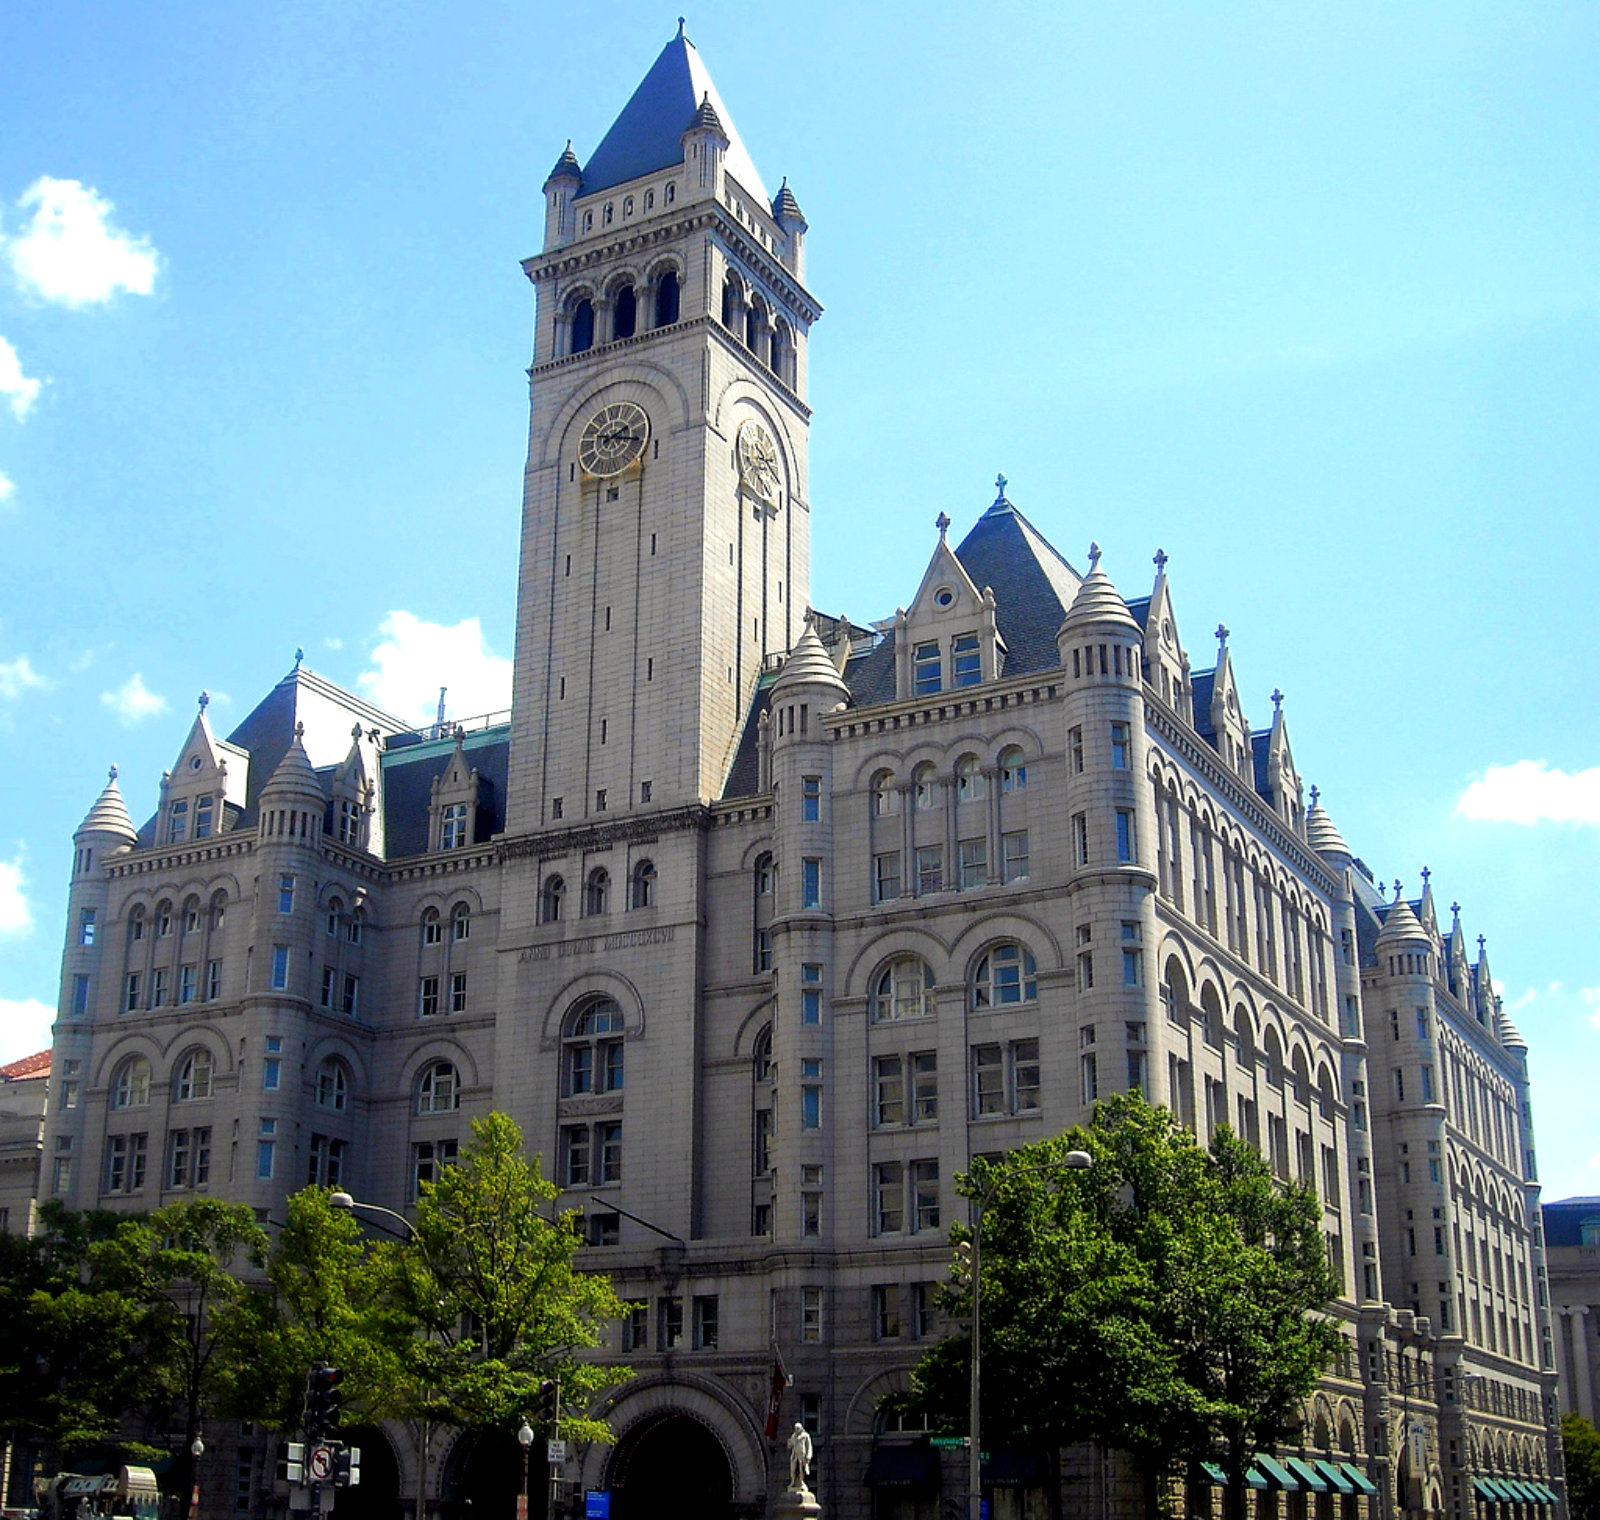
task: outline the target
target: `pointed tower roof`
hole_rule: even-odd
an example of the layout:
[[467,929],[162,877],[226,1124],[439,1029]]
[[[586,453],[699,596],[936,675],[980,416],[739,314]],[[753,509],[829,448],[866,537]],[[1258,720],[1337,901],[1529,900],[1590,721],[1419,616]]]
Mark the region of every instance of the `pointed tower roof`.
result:
[[1082,582],[1061,625],[1062,630],[1095,624],[1120,624],[1138,634],[1139,625],[1108,575],[1100,567],[1100,551],[1097,544],[1091,544],[1089,554],[1091,569],[1089,576]]
[[1508,1048],[1526,1051],[1528,1047],[1527,1042],[1506,1012],[1503,1000],[1497,997],[1495,1001],[1495,1028],[1497,1037],[1502,1045]]
[[572,142],[569,137],[565,148],[546,180],[546,186],[558,179],[568,179],[581,182],[582,172],[579,162],[573,150]]
[[292,742],[262,790],[262,798],[288,793],[315,797],[322,801],[325,797],[320,779],[307,754],[303,744],[304,724],[297,723]]
[[727,134],[707,91],[703,96],[700,103],[681,135],[687,136],[690,132],[701,131],[712,132],[727,140]]
[[1306,815],[1306,834],[1308,845],[1319,854],[1341,856],[1351,860],[1353,855],[1333,821],[1321,803],[1319,790],[1315,786],[1311,790],[1311,806]]
[[778,193],[772,203],[772,212],[775,219],[781,224],[797,224],[803,228],[808,225],[799,205],[785,177],[782,182]]
[[[1390,905],[1376,940],[1379,945],[1400,941],[1427,941],[1429,936],[1408,902],[1397,895],[1396,901]],[[1399,882],[1395,887],[1398,894]]]
[[79,835],[92,832],[112,835],[132,844],[137,841],[137,832],[133,825],[117,783],[118,769],[112,764],[106,785],[75,834],[75,838]]
[[817,685],[836,690],[842,699],[849,699],[849,689],[816,632],[812,622],[808,617],[805,628],[789,655],[772,688],[774,697],[783,690],[802,685]]
[[724,168],[745,190],[767,202],[771,199],[699,54],[680,29],[679,34],[667,44],[582,170],[583,191],[587,195],[683,162],[682,137],[687,127],[698,120],[702,106],[708,106],[717,125],[729,141]]

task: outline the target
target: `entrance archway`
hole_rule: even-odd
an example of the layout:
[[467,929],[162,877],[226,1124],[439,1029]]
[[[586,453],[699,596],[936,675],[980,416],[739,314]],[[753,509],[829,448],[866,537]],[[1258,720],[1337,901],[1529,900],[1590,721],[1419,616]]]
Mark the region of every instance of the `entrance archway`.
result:
[[375,1427],[363,1426],[340,1432],[340,1440],[361,1451],[361,1480],[358,1486],[336,1490],[332,1508],[333,1520],[393,1520],[399,1510],[401,1477],[399,1464],[392,1445],[383,1432]]
[[[444,1464],[438,1509],[443,1520],[515,1520],[517,1499],[523,1479],[524,1454],[510,1431],[479,1430],[463,1432],[452,1446]],[[545,1520],[548,1504],[548,1469],[543,1462],[541,1445],[531,1465],[530,1520]]]
[[714,1434],[696,1418],[669,1409],[647,1417],[625,1434],[609,1466],[608,1484],[613,1494],[612,1520],[731,1520],[734,1482],[727,1454]]

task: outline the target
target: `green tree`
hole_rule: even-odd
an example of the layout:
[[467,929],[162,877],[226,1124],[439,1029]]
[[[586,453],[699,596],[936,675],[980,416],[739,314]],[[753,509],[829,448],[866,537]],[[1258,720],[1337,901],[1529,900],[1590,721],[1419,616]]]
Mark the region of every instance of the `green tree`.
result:
[[602,1329],[624,1312],[608,1278],[579,1270],[574,1261],[582,1245],[575,1211],[554,1212],[559,1190],[528,1162],[517,1125],[504,1113],[473,1121],[473,1137],[457,1164],[443,1169],[437,1183],[423,1185],[412,1238],[377,1248],[393,1310],[423,1330],[405,1344],[404,1400],[411,1416],[453,1426],[515,1429],[525,1417],[537,1422],[540,1381],[559,1377],[563,1403],[563,1435],[581,1441],[612,1439],[608,1425],[584,1413],[600,1392],[631,1375],[625,1368],[605,1365],[581,1354],[599,1345]]
[[1576,1413],[1565,1415],[1562,1422],[1562,1437],[1569,1513],[1573,1520],[1600,1520],[1600,1435],[1592,1423]]
[[[1220,1456],[1231,1474],[1230,1501],[1242,1499],[1248,1456],[1286,1430],[1337,1348],[1337,1331],[1318,1313],[1337,1293],[1320,1234],[1321,1210],[1309,1188],[1277,1184],[1257,1154],[1223,1130],[1205,1152],[1165,1112],[1130,1094],[1100,1103],[1090,1127],[1018,1150],[957,1178],[957,1192],[987,1204],[982,1215],[984,1445],[1014,1442],[1054,1449],[1088,1438],[1131,1453],[1146,1481],[1147,1508],[1155,1512],[1167,1478],[1194,1460]],[[962,1333],[936,1346],[915,1369],[911,1402],[958,1431],[966,1426],[970,1338]],[[971,1319],[971,1286],[956,1283],[946,1298],[953,1316]],[[1062,1159],[1073,1149],[1087,1150],[1095,1161],[1088,1171],[1066,1171]],[[954,1242],[971,1238],[968,1226],[951,1230]]]

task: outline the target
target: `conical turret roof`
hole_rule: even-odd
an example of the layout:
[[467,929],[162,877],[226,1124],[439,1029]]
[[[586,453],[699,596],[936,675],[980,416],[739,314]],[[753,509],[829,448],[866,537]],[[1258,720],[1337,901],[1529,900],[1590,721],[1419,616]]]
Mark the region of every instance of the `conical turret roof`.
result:
[[778,192],[772,203],[773,218],[781,223],[797,224],[803,227],[808,224],[785,176]]
[[110,769],[107,783],[74,836],[89,833],[108,834],[122,839],[131,844],[137,841],[137,832],[133,825],[117,783],[118,770],[114,764]]
[[729,112],[696,49],[680,31],[664,49],[583,168],[583,188],[586,195],[683,163],[682,137],[688,125],[697,120],[703,103],[708,104],[718,127],[728,140],[724,168],[744,189],[767,203],[771,199],[738,133]]
[[849,689],[809,620],[803,632],[791,651],[773,686],[773,694],[802,685],[821,685],[837,691],[843,699],[849,697]]
[[294,738],[285,754],[262,789],[262,798],[288,793],[324,799],[322,784],[303,746],[303,724],[297,724]]
[[1408,902],[1400,896],[1389,908],[1376,940],[1379,945],[1399,941],[1429,941],[1428,934]]
[[1313,850],[1322,855],[1336,855],[1353,858],[1352,853],[1326,810],[1322,805],[1317,788],[1312,788],[1312,804],[1306,815],[1306,832],[1307,842]]
[[546,185],[555,180],[563,178],[581,182],[582,176],[581,167],[572,147],[572,141],[568,139],[566,146],[547,178]]
[[1497,998],[1495,1019],[1496,1033],[1502,1045],[1509,1049],[1528,1050],[1527,1042],[1506,1012],[1503,1000]]
[[1061,624],[1061,631],[1084,625],[1121,624],[1137,634],[1142,630],[1108,575],[1099,566],[1100,553],[1097,545],[1090,545],[1091,572],[1079,588]]

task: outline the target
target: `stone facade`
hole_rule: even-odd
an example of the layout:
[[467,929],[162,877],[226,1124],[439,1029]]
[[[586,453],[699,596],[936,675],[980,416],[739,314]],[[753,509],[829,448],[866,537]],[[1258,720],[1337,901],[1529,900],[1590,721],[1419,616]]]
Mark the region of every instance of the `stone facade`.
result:
[[[871,627],[809,612],[807,343],[821,308],[805,286],[805,220],[787,183],[769,197],[693,47],[679,34],[586,165],[564,152],[547,182],[546,246],[523,266],[538,291],[512,712],[418,732],[297,665],[226,741],[200,708],[151,819],[136,829],[113,778],[77,834],[55,1059],[82,1087],[49,1121],[44,1187],[74,1206],[144,1207],[200,1189],[252,1203],[265,1219],[308,1180],[402,1209],[490,1109],[509,1111],[587,1221],[593,1261],[634,1305],[614,1348],[638,1373],[606,1406],[620,1444],[584,1454],[570,1476],[617,1494],[616,1515],[672,1515],[662,1474],[695,1515],[771,1513],[787,1478],[782,1446],[762,1433],[775,1347],[792,1379],[783,1408],[819,1436],[814,1485],[829,1516],[911,1520],[943,1514],[964,1486],[960,1462],[878,1412],[940,1325],[931,1290],[946,1274],[953,1179],[970,1161],[1084,1121],[1097,1097],[1138,1086],[1203,1138],[1227,1122],[1320,1192],[1349,1348],[1310,1405],[1291,1456],[1312,1466],[1290,1485],[1289,1514],[1533,1515],[1539,1494],[1483,1489],[1483,1479],[1557,1473],[1525,1054],[1456,918],[1379,888],[1299,777],[1280,700],[1264,730],[1246,721],[1224,629],[1211,668],[1191,668],[1162,554],[1148,595],[1125,599],[1091,550],[1076,570],[999,491],[958,546],[942,513],[926,569],[905,606]],[[1138,1490],[1114,1460],[1085,1450],[1063,1461],[1068,1511],[1119,1512]],[[1042,1515],[1046,1466],[1003,1452],[995,1469],[997,1516]],[[433,1474],[398,1454],[397,1491],[449,1507],[470,1488],[468,1459],[452,1453]]]
[[1600,1383],[1600,1197],[1579,1197],[1545,1204],[1542,1212],[1560,1380],[1560,1413],[1577,1413],[1593,1423],[1600,1419],[1600,1404],[1596,1390]]

